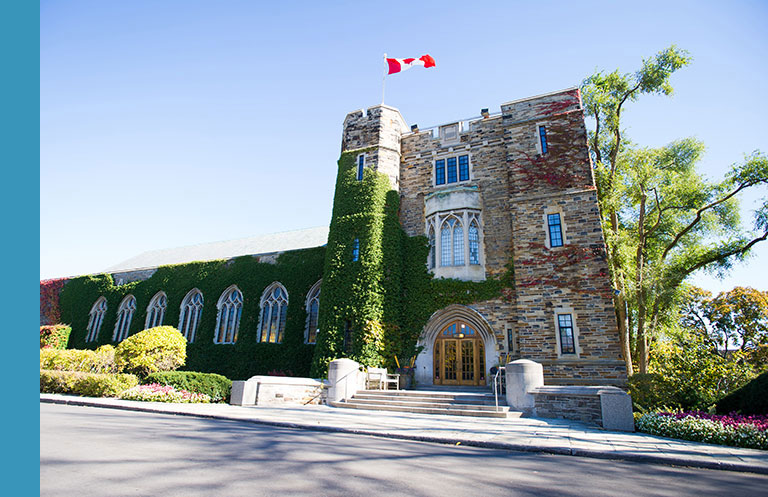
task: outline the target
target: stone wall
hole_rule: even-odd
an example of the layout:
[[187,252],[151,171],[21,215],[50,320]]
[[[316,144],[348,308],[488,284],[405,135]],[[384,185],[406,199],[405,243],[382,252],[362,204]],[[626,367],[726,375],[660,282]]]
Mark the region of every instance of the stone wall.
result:
[[323,382],[314,379],[276,376],[254,376],[246,381],[233,381],[230,405],[297,405],[320,404],[325,403],[325,386]]
[[599,396],[592,394],[580,394],[576,393],[566,394],[550,394],[538,392],[534,394],[536,416],[544,418],[568,419],[601,426],[602,425],[601,402]]

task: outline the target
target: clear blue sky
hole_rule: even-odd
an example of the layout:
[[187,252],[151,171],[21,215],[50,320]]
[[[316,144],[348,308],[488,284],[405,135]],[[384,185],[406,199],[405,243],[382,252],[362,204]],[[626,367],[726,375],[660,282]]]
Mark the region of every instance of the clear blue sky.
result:
[[[384,52],[396,58],[432,54],[438,67],[418,68],[387,78],[386,103],[398,107],[408,123],[423,127],[477,115],[483,106],[497,112],[502,102],[574,86],[596,70],[635,71],[643,59],[674,43],[690,52],[695,63],[674,75],[675,96],[645,98],[625,110],[629,136],[641,145],[658,146],[689,135],[703,140],[709,149],[700,167],[709,178],[721,178],[728,166],[756,148],[768,153],[768,63],[768,2],[623,2],[351,2],[51,1],[41,1],[41,134],[40,277],[49,278],[94,273],[144,251],[325,225],[329,223],[342,122],[347,112],[380,103]],[[701,276],[695,282],[716,292],[740,284],[768,290],[768,246],[762,245],[748,265],[737,267],[724,282]],[[766,191],[744,197],[745,223],[751,207]]]

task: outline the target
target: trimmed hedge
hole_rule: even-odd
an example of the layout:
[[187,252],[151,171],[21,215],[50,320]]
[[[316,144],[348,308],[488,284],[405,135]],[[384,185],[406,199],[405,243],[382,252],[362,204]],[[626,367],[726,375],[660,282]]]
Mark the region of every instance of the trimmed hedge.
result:
[[139,381],[135,375],[127,374],[104,374],[75,371],[60,371],[40,370],[40,393],[53,393],[70,394],[93,397],[116,397],[124,391],[137,385]]
[[40,348],[66,349],[72,329],[70,326],[63,324],[40,326]]
[[186,358],[186,339],[176,328],[169,326],[159,326],[144,330],[137,334],[129,337],[122,341],[115,349],[115,362],[120,369],[143,377],[155,372],[164,371],[172,371],[185,364]]
[[150,374],[141,382],[144,384],[150,384],[154,383],[171,386],[177,389],[185,390],[193,393],[206,394],[211,398],[211,402],[216,402],[229,401],[231,390],[232,381],[221,375],[210,373],[206,373],[183,371],[174,371],[170,372],[159,372]]
[[115,348],[110,345],[105,345],[95,350],[85,350],[71,349],[67,350],[45,349],[40,349],[40,370],[76,371],[91,373],[116,373],[118,370],[114,360]]
[[765,372],[739,389],[731,393],[716,403],[716,411],[721,414],[736,412],[746,415],[768,415],[768,372]]

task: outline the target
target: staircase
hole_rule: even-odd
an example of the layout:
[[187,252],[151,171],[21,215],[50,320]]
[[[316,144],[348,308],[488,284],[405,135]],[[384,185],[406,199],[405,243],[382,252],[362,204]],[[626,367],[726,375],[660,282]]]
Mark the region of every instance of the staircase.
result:
[[499,405],[497,410],[493,394],[484,389],[461,390],[456,389],[452,391],[440,390],[360,390],[352,398],[345,401],[331,403],[333,407],[430,414],[506,418],[520,418],[521,412],[510,411],[503,398],[499,397]]

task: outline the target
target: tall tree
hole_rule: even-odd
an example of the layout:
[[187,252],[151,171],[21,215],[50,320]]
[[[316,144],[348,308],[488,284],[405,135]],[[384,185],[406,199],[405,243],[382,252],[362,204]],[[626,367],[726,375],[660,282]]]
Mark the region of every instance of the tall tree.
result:
[[703,151],[703,144],[691,139],[682,140],[658,149],[639,149],[631,145],[621,126],[621,117],[625,105],[645,94],[671,95],[670,76],[691,61],[689,55],[673,46],[644,61],[641,69],[633,74],[598,73],[585,80],[582,86],[586,114],[595,120],[595,128],[589,133],[589,141],[594,160],[600,205],[614,285],[619,291],[614,301],[622,342],[622,350],[629,374],[633,372],[632,341],[640,372],[646,372],[648,363],[647,337],[667,315],[677,288],[688,275],[702,268],[726,270],[736,260],[744,257],[752,246],[768,237],[768,207],[764,205],[756,211],[754,232],[741,230],[737,199],[737,194],[745,189],[768,182],[768,160],[760,152],[754,152],[741,164],[733,166],[722,182],[705,181],[694,168]]

